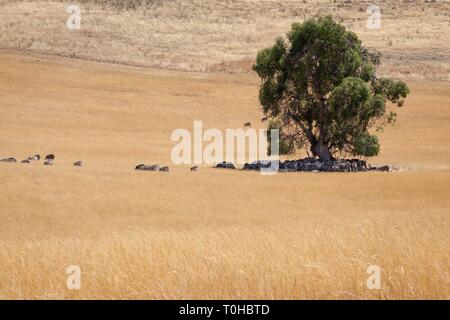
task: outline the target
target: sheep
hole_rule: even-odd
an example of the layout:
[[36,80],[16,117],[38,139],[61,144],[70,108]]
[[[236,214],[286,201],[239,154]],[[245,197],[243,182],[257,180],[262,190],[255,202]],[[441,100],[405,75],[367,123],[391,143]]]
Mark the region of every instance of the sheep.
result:
[[152,165],[147,167],[147,170],[150,171],[160,171],[161,167],[160,165],[156,164],[157,165]]
[[52,162],[55,158],[55,155],[53,154],[48,154],[45,158],[45,160],[52,160]]
[[36,161],[41,159],[39,158],[41,158],[39,154],[38,154],[31,156],[26,159],[30,161]]
[[157,164],[155,165],[150,165],[140,164],[135,167],[135,170],[150,171],[156,171],[169,172],[169,168],[167,166],[161,167],[161,166]]
[[146,170],[147,166],[144,164],[140,164],[136,166],[135,169],[136,170]]
[[233,163],[224,161],[222,162],[217,164],[216,167],[217,168],[222,168],[235,169],[235,167]]

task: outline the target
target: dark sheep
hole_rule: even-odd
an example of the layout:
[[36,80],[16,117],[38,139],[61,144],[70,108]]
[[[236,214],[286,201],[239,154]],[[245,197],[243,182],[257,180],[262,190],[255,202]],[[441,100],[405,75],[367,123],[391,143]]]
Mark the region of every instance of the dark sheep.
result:
[[150,165],[140,164],[135,167],[135,170],[150,171],[159,171],[168,172],[169,170],[169,168],[167,167],[161,167],[161,166],[157,164],[155,165]]
[[216,167],[216,168],[220,168],[235,169],[235,167],[233,163],[224,161],[222,162],[217,164]]
[[146,165],[142,164],[140,164],[136,166],[135,169],[136,170],[146,170]]

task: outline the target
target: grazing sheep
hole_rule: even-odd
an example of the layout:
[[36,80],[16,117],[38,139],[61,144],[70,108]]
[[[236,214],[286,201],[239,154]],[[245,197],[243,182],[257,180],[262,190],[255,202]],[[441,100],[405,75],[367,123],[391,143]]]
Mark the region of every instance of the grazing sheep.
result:
[[51,159],[47,159],[46,161],[45,159],[44,165],[48,166],[53,165],[53,160]]
[[41,158],[39,154],[38,154],[31,156],[26,159],[30,161],[36,161],[41,159],[39,158]]
[[48,154],[45,158],[45,160],[52,160],[52,162],[55,158],[55,155],[53,154]]
[[217,164],[216,167],[216,168],[220,168],[235,169],[235,167],[233,163],[224,161],[222,162]]
[[156,164],[157,165],[152,165],[147,167],[147,170],[150,171],[160,171],[161,167],[160,165]]
[[169,170],[169,168],[167,167],[161,167],[161,166],[157,164],[155,165],[150,165],[140,164],[135,167],[135,170],[150,171],[159,171],[168,172]]
[[146,165],[142,164],[140,164],[136,166],[135,169],[136,170],[146,170]]
[[198,166],[194,166],[190,168],[190,171],[198,171],[199,169],[199,167]]
[[82,161],[75,161],[77,162],[73,163],[73,166],[77,166],[80,167],[84,164],[83,163]]
[[11,157],[9,158],[5,158],[0,160],[0,162],[11,162],[9,163],[17,162],[17,160],[15,158]]
[[251,125],[251,123],[250,122],[246,122],[244,125],[244,127],[250,127]]

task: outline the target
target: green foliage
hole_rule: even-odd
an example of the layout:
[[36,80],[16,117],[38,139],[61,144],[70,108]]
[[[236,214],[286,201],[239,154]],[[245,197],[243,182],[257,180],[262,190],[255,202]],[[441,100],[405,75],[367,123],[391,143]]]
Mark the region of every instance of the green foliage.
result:
[[403,100],[409,93],[409,89],[406,84],[400,81],[396,81],[388,79],[381,79],[374,84],[374,93],[380,94],[384,96],[388,100],[397,104],[400,108],[403,104]]
[[294,23],[286,39],[277,38],[274,46],[261,50],[258,54],[253,68],[261,79],[259,98],[263,111],[268,118],[276,119],[276,124],[280,130],[280,138],[290,153],[298,146],[309,145],[313,154],[325,159],[331,158],[333,154],[340,153],[365,156],[375,156],[379,150],[378,141],[375,136],[369,135],[368,130],[375,125],[381,130],[385,124],[395,122],[396,113],[391,111],[387,114],[387,101],[402,106],[409,90],[403,82],[380,78],[376,74],[376,68],[380,62],[380,54],[363,46],[354,32],[348,31],[341,25],[333,21],[330,16],[316,19],[310,19],[301,24]]
[[379,152],[380,147],[377,136],[371,135],[367,133],[365,133],[355,137],[354,142],[354,153],[358,155],[369,157],[376,156]]

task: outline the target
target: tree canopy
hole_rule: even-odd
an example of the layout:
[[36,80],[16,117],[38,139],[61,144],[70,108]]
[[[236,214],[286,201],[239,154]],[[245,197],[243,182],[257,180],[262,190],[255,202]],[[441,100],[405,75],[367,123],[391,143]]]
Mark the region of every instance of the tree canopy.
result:
[[277,38],[274,45],[258,52],[256,62],[253,68],[261,79],[259,98],[264,113],[269,119],[269,129],[276,128],[280,129],[280,153],[290,153],[299,148],[309,148],[313,155],[328,161],[338,154],[370,157],[377,155],[380,149],[378,138],[368,130],[374,128],[379,132],[386,124],[395,122],[396,113],[388,108],[387,102],[391,103],[391,107],[402,107],[409,90],[404,82],[377,77],[376,70],[380,63],[381,53],[363,46],[357,35],[334,21],[330,16],[316,19],[312,18],[302,23],[293,23],[287,39]]

